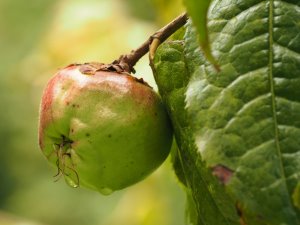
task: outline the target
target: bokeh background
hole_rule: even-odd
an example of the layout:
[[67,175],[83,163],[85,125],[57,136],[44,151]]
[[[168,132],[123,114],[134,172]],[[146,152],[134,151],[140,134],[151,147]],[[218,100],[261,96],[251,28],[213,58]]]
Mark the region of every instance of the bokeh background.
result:
[[[37,145],[38,109],[42,90],[49,78],[60,68],[75,62],[99,61],[108,63],[138,46],[160,27],[170,21],[184,10],[180,0],[26,0],[0,0],[0,225],[7,225],[156,225],[184,225],[185,196],[175,176],[169,159],[153,174],[145,180],[131,187],[108,196],[102,196],[98,193],[83,189],[73,189],[67,186],[63,179],[54,182],[55,169],[50,166],[42,155]],[[156,88],[146,56],[136,66],[137,76],[142,77]]]

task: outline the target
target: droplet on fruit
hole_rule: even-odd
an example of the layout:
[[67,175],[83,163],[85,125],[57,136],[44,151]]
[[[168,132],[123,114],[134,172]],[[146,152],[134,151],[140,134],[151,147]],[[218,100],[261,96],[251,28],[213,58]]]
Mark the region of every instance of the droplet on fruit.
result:
[[70,187],[75,188],[79,187],[79,185],[78,181],[75,181],[67,175],[64,175],[65,182],[70,186]]
[[109,195],[114,192],[112,189],[103,187],[99,189],[99,192],[104,195]]

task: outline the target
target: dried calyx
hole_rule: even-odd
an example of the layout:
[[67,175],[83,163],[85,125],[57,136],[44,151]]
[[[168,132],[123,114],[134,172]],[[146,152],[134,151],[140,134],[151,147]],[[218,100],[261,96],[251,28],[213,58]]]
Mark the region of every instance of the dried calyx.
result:
[[[130,73],[126,72],[128,71],[128,67],[124,67],[125,64],[122,65],[117,62],[119,61],[116,61],[111,64],[106,64],[97,62],[93,62],[81,64],[71,64],[68,66],[75,66],[73,65],[80,66],[80,68],[79,69],[82,74],[89,75],[93,75],[97,72],[102,71],[110,72],[114,72],[122,74],[131,76]],[[144,78],[139,78],[132,76],[132,78],[136,80],[136,81],[149,87],[151,87],[147,82],[142,79]]]

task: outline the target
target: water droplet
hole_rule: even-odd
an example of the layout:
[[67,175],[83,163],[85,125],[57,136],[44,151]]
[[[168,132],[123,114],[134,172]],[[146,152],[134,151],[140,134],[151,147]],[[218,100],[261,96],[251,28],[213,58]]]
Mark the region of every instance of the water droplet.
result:
[[109,195],[113,193],[114,191],[112,189],[104,187],[103,187],[99,189],[99,192],[104,195]]
[[68,176],[65,175],[64,177],[66,182],[70,187],[75,188],[79,187],[79,186],[78,182],[76,182]]
[[77,188],[79,185],[79,178],[77,173],[73,168],[65,166],[64,170],[63,171],[64,176],[66,183],[70,186],[74,188]]

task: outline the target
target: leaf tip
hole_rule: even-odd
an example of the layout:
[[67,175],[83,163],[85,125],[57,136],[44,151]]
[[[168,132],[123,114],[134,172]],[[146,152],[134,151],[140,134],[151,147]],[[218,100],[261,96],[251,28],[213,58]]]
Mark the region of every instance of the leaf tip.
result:
[[209,43],[204,44],[204,45],[200,43],[200,46],[203,51],[204,54],[209,63],[211,63],[217,72],[220,72],[221,71],[220,66],[216,59],[212,54],[212,53]]

